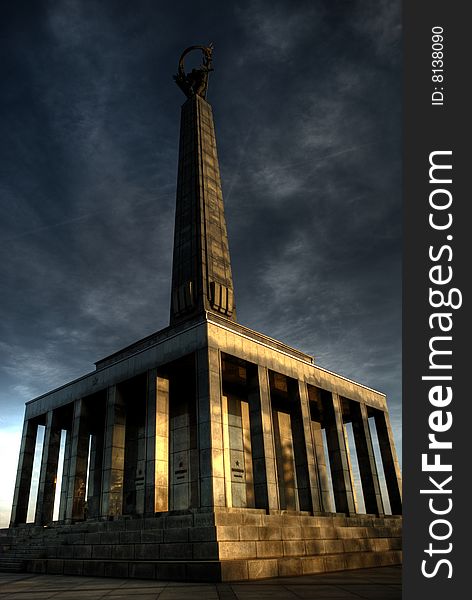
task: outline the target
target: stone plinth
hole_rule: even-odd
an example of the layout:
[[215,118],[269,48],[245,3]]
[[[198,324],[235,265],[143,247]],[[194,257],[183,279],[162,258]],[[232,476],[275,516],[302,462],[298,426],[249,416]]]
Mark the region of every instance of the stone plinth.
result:
[[318,517],[280,513],[268,514],[263,510],[222,509],[211,512],[196,511],[179,514],[168,513],[151,518],[122,518],[107,522],[93,521],[66,526],[58,523],[46,529],[30,525],[0,532],[0,541],[8,531],[8,555],[16,561],[23,561],[25,570],[33,573],[70,574],[90,576],[130,577],[168,580],[176,579],[200,581],[230,581],[305,574],[373,566],[396,564],[401,561],[401,517],[379,518],[371,516],[344,517],[339,515]]

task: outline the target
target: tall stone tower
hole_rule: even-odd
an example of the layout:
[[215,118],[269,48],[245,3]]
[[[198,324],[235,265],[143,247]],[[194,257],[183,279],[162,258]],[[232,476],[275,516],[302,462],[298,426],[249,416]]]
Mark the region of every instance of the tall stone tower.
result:
[[[392,564],[401,561],[401,478],[384,394],[317,366],[311,356],[236,322],[233,285],[212,113],[206,97],[213,47],[194,46],[183,52],[175,80],[187,97],[182,107],[173,264],[170,325],[95,363],[96,370],[27,403],[10,526],[2,535],[0,565],[35,572],[199,580],[238,580]],[[203,53],[203,65],[186,74],[183,61],[191,50]],[[38,488],[32,487],[33,457],[43,446]],[[38,429],[44,428],[44,442],[39,443]],[[374,444],[378,445],[381,461],[376,460]]]
[[207,310],[235,320],[234,295],[229,251],[212,111],[211,107],[202,96],[193,93],[182,107],[174,246],[171,305],[171,325]]

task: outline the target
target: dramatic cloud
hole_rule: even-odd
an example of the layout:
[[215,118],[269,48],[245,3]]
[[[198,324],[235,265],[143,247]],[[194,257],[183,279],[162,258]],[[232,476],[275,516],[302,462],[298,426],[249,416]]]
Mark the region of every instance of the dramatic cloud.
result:
[[34,3],[18,1],[2,8],[0,44],[2,49],[0,116],[0,242],[4,258],[1,264],[0,377],[0,448],[9,448],[8,472],[0,465],[5,494],[0,499],[0,523],[6,523],[25,401],[92,369],[94,361],[168,324],[168,316],[180,105],[184,97],[171,80],[181,51],[189,44],[215,42],[215,73],[211,76],[209,97],[214,109],[239,321],[312,354],[320,365],[387,393],[398,446],[401,440],[401,368],[400,25],[399,2],[283,1],[182,3],[173,7],[144,0],[97,3],[69,0]]

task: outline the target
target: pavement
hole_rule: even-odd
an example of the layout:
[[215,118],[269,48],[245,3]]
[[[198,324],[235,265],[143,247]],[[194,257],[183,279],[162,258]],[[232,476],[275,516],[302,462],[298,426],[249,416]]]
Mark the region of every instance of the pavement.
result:
[[0,600],[41,600],[46,599],[73,600],[125,600],[131,598],[138,600],[239,600],[294,600],[298,599],[335,600],[377,599],[382,600],[401,599],[401,566],[391,566],[286,578],[270,579],[248,582],[217,583],[216,584],[101,578],[75,577],[71,576],[0,573]]

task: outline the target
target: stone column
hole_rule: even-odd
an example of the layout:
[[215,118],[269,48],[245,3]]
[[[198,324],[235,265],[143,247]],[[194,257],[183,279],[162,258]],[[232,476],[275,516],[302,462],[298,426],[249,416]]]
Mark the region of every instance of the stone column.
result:
[[246,401],[241,401],[241,414],[243,438],[245,472],[246,486],[246,504],[247,508],[255,508],[254,487],[253,460],[251,442],[250,417],[249,410],[249,403]]
[[229,419],[228,397],[226,395],[222,395],[222,419],[223,429],[224,461],[226,503],[228,507],[233,507],[232,479],[231,464],[231,446],[230,442]]
[[375,410],[374,413],[379,445],[389,498],[392,514],[402,514],[402,484],[401,473],[396,453],[393,435],[391,427],[388,413],[380,410]]
[[279,501],[276,458],[272,417],[268,368],[247,364],[248,398],[250,417],[251,439],[254,473],[254,483],[255,507],[275,510],[279,510]]
[[377,470],[368,420],[367,409],[366,404],[355,402],[351,402],[351,413],[353,418],[352,422],[356,451],[360,474],[366,512],[372,514],[382,516],[384,512]]
[[52,410],[47,413],[41,466],[36,507],[35,525],[44,525],[52,522],[54,508],[59,452],[60,448],[61,430],[59,425],[56,411]]
[[122,514],[123,496],[123,485],[124,463],[126,418],[124,400],[117,385],[108,387],[105,423],[102,493],[101,502],[101,515],[106,516],[116,516]]
[[84,520],[85,499],[89,446],[88,410],[83,399],[77,399],[74,403],[74,407],[71,436],[71,444],[68,485],[67,498],[66,513],[65,517],[67,521]]
[[146,420],[146,460],[145,483],[145,514],[152,515],[156,512],[164,512],[168,510],[169,482],[169,378],[157,375],[157,369],[153,369],[148,372]]
[[104,438],[103,425],[101,430],[96,429],[92,436],[90,447],[90,463],[88,487],[87,502],[87,512],[88,518],[96,518],[100,516],[100,509],[102,482],[103,464],[103,446]]
[[70,469],[71,447],[71,431],[68,429],[66,432],[66,436],[64,452],[64,457],[62,478],[61,491],[59,513],[59,520],[64,521],[66,518],[66,510],[67,504],[68,488]]
[[[300,502],[298,477],[299,471],[297,468],[295,456],[295,436],[293,432],[293,417],[291,413],[282,410],[274,409],[272,413],[276,460],[279,501],[279,508],[282,510],[288,510],[297,511],[301,510]],[[306,489],[306,475],[304,478],[302,472],[302,480],[301,485]]]
[[208,347],[196,351],[197,397],[197,407],[200,483],[200,507],[226,507],[225,481],[224,474],[224,450],[222,416],[222,398],[221,365],[219,352],[217,348]]
[[20,523],[26,523],[30,493],[32,473],[37,433],[37,423],[30,420],[25,420],[23,427],[22,437],[16,481],[14,492],[10,526],[14,526]]
[[353,470],[351,457],[351,453],[349,441],[347,430],[343,423],[343,430],[345,446],[348,466],[350,478],[354,504],[354,512],[357,513],[359,512],[358,502],[356,490],[355,486],[355,482]]
[[307,384],[302,381],[298,381],[298,393],[300,405],[303,428],[305,451],[307,459],[307,465],[312,509],[314,513],[322,511],[320,488],[317,472],[317,464],[314,441],[312,434],[311,419],[308,395]]
[[326,418],[326,424],[325,428],[331,469],[331,474],[336,508],[336,512],[348,513],[349,514],[355,513],[355,507],[353,493],[351,483],[351,478],[345,441],[342,414],[341,400],[338,394],[333,392],[331,396],[333,401],[324,403]]
[[321,507],[322,512],[334,512],[330,491],[327,460],[326,460],[321,423],[316,421],[312,421],[311,424],[315,451],[317,462],[318,473],[320,485]]

